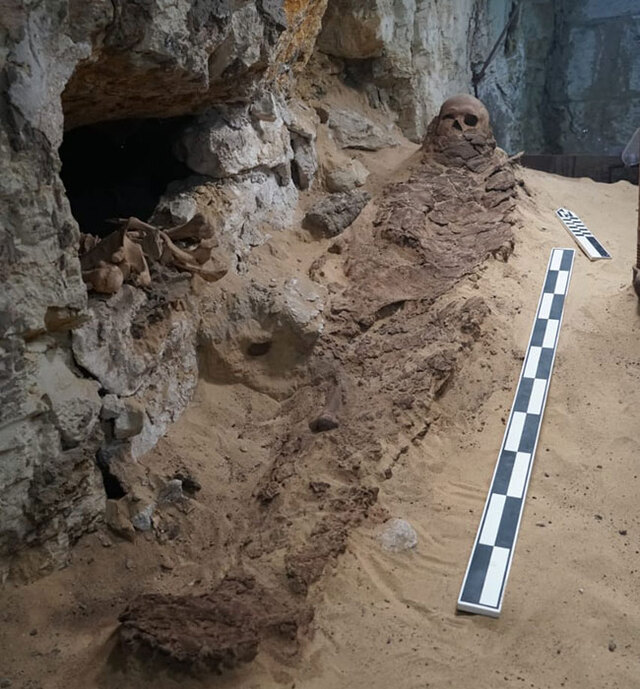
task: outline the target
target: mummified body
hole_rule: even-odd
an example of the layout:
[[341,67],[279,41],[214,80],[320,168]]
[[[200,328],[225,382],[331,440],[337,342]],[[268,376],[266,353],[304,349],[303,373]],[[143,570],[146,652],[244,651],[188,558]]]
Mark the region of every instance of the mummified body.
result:
[[356,233],[345,241],[346,271],[350,284],[345,294],[345,308],[358,311],[369,320],[388,305],[413,299],[434,300],[465,274],[470,273],[489,253],[506,259],[512,249],[511,214],[515,204],[515,179],[512,166],[504,152],[497,148],[491,129],[487,110],[479,100],[466,94],[447,100],[429,126],[422,148],[422,159],[407,181],[389,185],[384,191],[371,232]]
[[[388,448],[401,447],[400,438],[421,439],[427,431],[430,404],[454,376],[461,356],[481,334],[480,326],[489,309],[481,297],[445,299],[435,307],[431,304],[490,254],[509,253],[515,179],[505,155],[497,151],[484,107],[466,99],[447,102],[430,127],[419,163],[408,181],[389,185],[379,200],[375,222],[355,224],[315,262],[311,273],[332,283],[323,336],[305,362],[309,382],[282,404],[277,438],[273,443],[270,464],[254,488],[255,501],[241,518],[233,561],[238,566],[209,591],[198,595],[138,595],[121,615],[120,642],[127,654],[163,660],[190,671],[208,668],[220,670],[254,658],[262,641],[284,643],[293,654],[313,615],[306,593],[346,548],[350,531],[376,509],[380,475],[391,478],[391,466],[405,450],[390,459]],[[331,260],[330,271],[321,270]]]

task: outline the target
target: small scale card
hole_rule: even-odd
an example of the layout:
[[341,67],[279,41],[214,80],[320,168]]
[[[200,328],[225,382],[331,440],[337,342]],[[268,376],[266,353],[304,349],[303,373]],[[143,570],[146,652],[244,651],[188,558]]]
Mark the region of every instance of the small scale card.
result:
[[590,260],[606,259],[610,259],[611,256],[576,214],[565,208],[560,208],[556,210],[556,214],[582,250]]

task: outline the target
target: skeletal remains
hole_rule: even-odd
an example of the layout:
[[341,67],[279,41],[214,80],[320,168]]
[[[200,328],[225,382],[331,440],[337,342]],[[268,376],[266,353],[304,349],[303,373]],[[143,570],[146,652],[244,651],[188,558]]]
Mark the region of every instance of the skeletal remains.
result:
[[464,131],[473,130],[485,136],[491,135],[489,114],[482,102],[473,96],[466,94],[460,94],[446,100],[441,107],[438,117],[437,136],[448,137],[452,135],[451,130]]
[[[201,214],[197,214],[186,223],[166,230],[159,229],[134,217],[114,220],[120,227],[101,240],[91,235],[82,235],[80,247],[81,254],[80,258],[83,280],[91,290],[105,294],[115,294],[125,282],[141,287],[148,287],[151,283],[149,264],[155,262],[197,275],[209,282],[214,282],[221,278],[227,271],[212,253],[218,242],[213,238],[214,230]],[[184,247],[177,246],[176,242],[184,243]]]
[[437,161],[443,164],[456,167],[461,166],[475,169],[475,165],[468,166],[469,161],[474,158],[481,168],[483,160],[490,161],[495,149],[495,140],[492,133],[488,111],[480,100],[468,94],[460,94],[448,99],[443,103],[437,116],[430,122],[423,144],[423,150]]

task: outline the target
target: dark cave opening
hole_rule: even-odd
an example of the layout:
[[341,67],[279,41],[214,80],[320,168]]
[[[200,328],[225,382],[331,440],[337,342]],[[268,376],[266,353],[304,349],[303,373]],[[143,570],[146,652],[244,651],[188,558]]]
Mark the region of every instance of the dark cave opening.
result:
[[127,492],[118,478],[113,474],[111,472],[107,466],[101,465],[100,468],[102,475],[105,492],[107,499],[113,499],[118,500],[126,496]]
[[61,177],[65,186],[73,214],[82,232],[103,237],[115,229],[108,219],[134,216],[146,221],[150,216],[169,182],[192,175],[188,167],[179,161],[173,153],[173,145],[176,137],[190,117],[166,118],[132,119],[86,125],[66,132],[59,152],[62,163]]

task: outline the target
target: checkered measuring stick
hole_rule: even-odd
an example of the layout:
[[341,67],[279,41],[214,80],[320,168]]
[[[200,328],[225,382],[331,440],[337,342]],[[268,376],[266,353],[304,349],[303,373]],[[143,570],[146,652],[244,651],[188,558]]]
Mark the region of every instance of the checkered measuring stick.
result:
[[574,260],[575,250],[557,248],[552,250],[540,299],[518,385],[486,503],[458,600],[458,609],[465,611],[496,617],[500,614],[506,584],[512,561],[537,444],[554,362],[566,296]]

